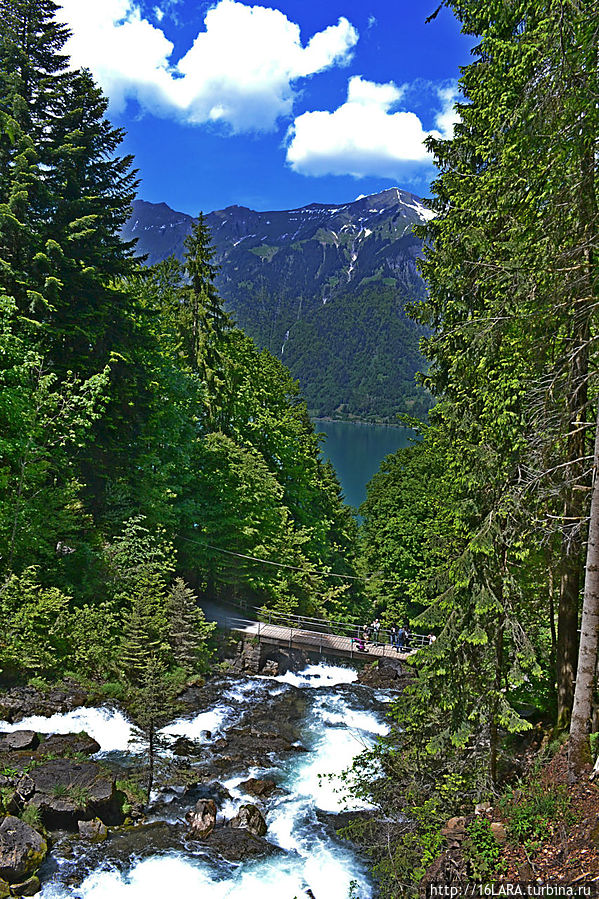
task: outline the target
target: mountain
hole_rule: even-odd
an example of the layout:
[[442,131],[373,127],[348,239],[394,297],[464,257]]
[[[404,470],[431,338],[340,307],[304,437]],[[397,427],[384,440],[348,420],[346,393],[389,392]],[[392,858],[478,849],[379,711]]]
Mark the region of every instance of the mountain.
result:
[[[314,204],[287,211],[259,212],[235,205],[206,215],[220,268],[218,287],[237,323],[260,344],[282,359],[299,380],[310,411],[317,416],[352,417],[369,420],[393,420],[397,412],[424,413],[430,404],[428,394],[414,382],[414,374],[424,367],[418,346],[422,331],[404,312],[405,303],[421,300],[425,288],[415,265],[423,245],[412,229],[432,215],[418,197],[397,187],[341,205]],[[128,239],[138,238],[137,252],[146,255],[150,265],[172,254],[183,259],[184,241],[193,221],[190,216],[172,211],[165,203],[153,204],[138,199],[123,235]]]

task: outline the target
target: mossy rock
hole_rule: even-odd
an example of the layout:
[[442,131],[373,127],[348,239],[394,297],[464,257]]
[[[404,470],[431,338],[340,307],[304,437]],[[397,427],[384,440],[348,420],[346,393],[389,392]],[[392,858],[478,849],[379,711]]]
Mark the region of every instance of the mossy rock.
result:
[[21,883],[37,871],[46,856],[48,847],[46,841],[41,834],[20,819],[13,816],[6,816],[0,826],[0,877],[12,884]]

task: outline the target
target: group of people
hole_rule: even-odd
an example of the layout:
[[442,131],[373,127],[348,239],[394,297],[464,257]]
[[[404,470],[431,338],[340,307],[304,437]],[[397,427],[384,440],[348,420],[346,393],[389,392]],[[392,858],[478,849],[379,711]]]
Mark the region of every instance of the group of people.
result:
[[[381,626],[378,618],[375,618],[371,625],[363,625],[358,636],[354,641],[358,650],[364,652],[368,651],[366,647],[369,642],[376,646],[379,645],[379,639]],[[388,629],[390,646],[394,647],[397,653],[410,649],[410,639],[411,635],[407,625],[398,626],[395,622]],[[428,634],[428,642],[431,646],[436,640],[436,636],[432,634]]]

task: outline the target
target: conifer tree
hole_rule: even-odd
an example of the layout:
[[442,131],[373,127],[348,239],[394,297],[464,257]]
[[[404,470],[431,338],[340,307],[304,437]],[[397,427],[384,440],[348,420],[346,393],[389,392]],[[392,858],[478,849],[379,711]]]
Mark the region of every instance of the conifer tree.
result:
[[168,598],[168,614],[169,640],[175,663],[182,668],[189,674],[195,673],[201,664],[206,661],[208,655],[206,639],[215,626],[207,623],[202,612],[199,608],[197,597],[181,578],[176,578]]
[[198,373],[205,385],[206,419],[206,431],[222,430],[224,425],[222,410],[222,391],[225,380],[223,350],[223,337],[231,323],[213,282],[219,269],[213,262],[214,256],[209,229],[201,213],[185,242],[185,272],[189,283],[182,288],[181,301],[182,322],[191,370]]
[[138,579],[135,591],[131,599],[131,607],[125,618],[123,636],[119,660],[121,671],[132,684],[139,686],[143,681],[144,675],[151,660],[166,664],[169,652],[167,628],[166,599],[165,592],[159,577],[148,574]]
[[147,757],[148,776],[146,791],[146,804],[150,802],[155,773],[157,751],[165,743],[158,732],[173,714],[175,697],[173,683],[168,679],[165,665],[157,655],[150,653],[147,657],[139,677],[139,684],[133,688],[131,707],[134,721],[141,734],[141,742]]

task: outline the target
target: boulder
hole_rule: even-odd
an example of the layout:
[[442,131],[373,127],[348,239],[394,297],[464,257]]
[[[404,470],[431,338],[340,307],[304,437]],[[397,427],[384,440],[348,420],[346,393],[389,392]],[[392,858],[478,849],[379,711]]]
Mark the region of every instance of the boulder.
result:
[[50,829],[62,828],[76,830],[79,820],[89,820],[98,816],[106,825],[117,825],[123,822],[122,803],[124,796],[116,788],[115,776],[103,768],[99,763],[92,761],[78,761],[70,759],[51,759],[29,772],[34,785],[34,803],[39,809],[44,825]]
[[482,802],[475,805],[475,810],[474,808],[475,815],[486,815],[488,812],[492,811],[492,807],[491,803],[487,802]]
[[41,755],[71,756],[77,754],[92,755],[100,751],[100,744],[86,733],[82,732],[77,734],[52,734],[46,737],[40,745],[38,750]]
[[267,826],[264,817],[258,808],[252,804],[245,804],[240,807],[236,816],[230,822],[231,828],[242,828],[257,837],[263,837],[267,831]]
[[203,840],[212,833],[216,822],[217,807],[214,801],[210,799],[199,799],[196,804],[195,808],[187,813],[185,817],[189,824],[189,834],[191,838],[196,839]]
[[271,780],[267,780],[251,778],[239,784],[239,787],[246,792],[261,798],[267,798],[274,792],[277,787],[276,783]]
[[504,845],[507,841],[507,834],[505,826],[500,822],[492,822],[490,825],[490,829],[498,843]]
[[267,659],[262,668],[260,673],[265,676],[278,676],[279,672],[279,667],[278,662],[271,659]]
[[31,778],[28,774],[24,774],[16,781],[15,790],[16,794],[19,798],[21,800],[25,802],[29,800],[33,797],[35,790],[35,786]]
[[256,836],[243,828],[217,827],[204,842],[207,850],[231,862],[237,862],[284,853],[280,848],[262,838]]
[[364,667],[358,674],[358,683],[374,688],[402,690],[413,676],[412,672],[403,668],[401,661],[397,658],[391,656],[381,658],[372,664]]
[[18,818],[9,815],[5,817],[0,826],[0,878],[11,884],[23,882],[39,868],[47,853],[47,842],[37,831]]
[[97,817],[88,821],[83,820],[78,822],[78,830],[81,837],[92,842],[102,842],[108,837],[108,829],[104,823]]
[[33,715],[51,716],[55,713],[62,713],[67,712],[86,704],[87,697],[81,686],[71,682],[66,689],[51,689],[47,691],[42,691],[30,686],[12,687],[0,696],[0,718],[12,722],[16,722]]
[[466,818],[463,816],[457,816],[448,820],[447,822],[441,831],[442,836],[447,840],[451,847],[459,844],[464,840],[466,833]]
[[0,752],[6,752],[30,750],[33,751],[37,748],[40,742],[38,734],[30,730],[23,730],[0,734]]
[[10,887],[10,895],[17,897],[29,897],[34,896],[40,891],[41,887],[40,881],[38,877],[34,875],[26,880],[25,882],[19,884],[15,884]]

